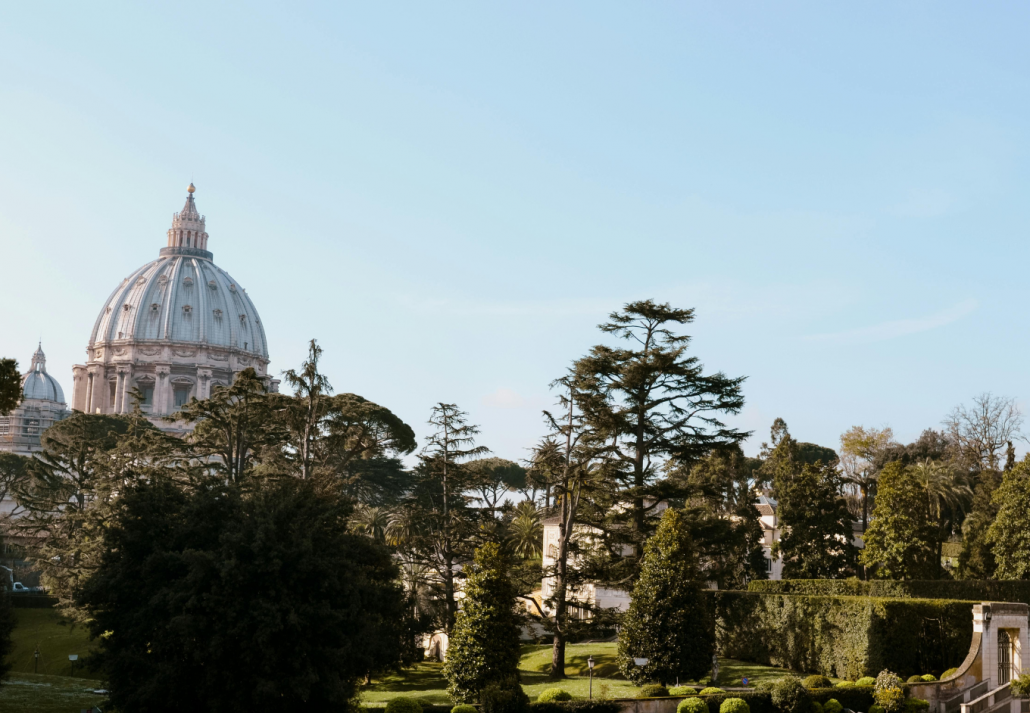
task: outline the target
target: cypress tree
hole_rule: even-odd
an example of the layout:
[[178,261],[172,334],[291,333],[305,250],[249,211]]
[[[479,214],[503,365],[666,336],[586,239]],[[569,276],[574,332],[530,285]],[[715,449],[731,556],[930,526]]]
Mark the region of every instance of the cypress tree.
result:
[[[646,543],[639,578],[634,588],[630,607],[624,618],[619,640],[619,661],[622,672],[636,682],[656,681],[665,685],[678,679],[695,681],[709,671],[714,651],[714,628],[712,619],[697,580],[696,555],[684,516],[674,509],[666,509],[655,534]],[[645,658],[649,661],[642,667],[635,666],[633,658]]]
[[476,550],[472,571],[466,580],[461,610],[457,615],[454,629],[450,639],[444,673],[449,682],[448,691],[453,700],[460,703],[478,703],[482,691],[492,684],[499,684],[503,687],[518,686],[520,618],[515,609],[516,592],[507,574],[508,566],[497,543],[488,543]]

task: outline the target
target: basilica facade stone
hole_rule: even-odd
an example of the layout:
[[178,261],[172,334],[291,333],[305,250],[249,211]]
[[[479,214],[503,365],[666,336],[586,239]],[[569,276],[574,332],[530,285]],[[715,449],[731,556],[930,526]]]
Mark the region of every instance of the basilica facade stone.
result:
[[173,215],[166,246],[160,249],[159,258],[135,270],[116,287],[104,305],[93,328],[87,349],[87,363],[73,366],[73,409],[89,413],[116,414],[132,411],[132,389],[138,389],[143,396],[141,408],[159,427],[171,431],[182,430],[162,419],[192,398],[205,399],[217,386],[231,384],[236,373],[251,367],[276,391],[280,381],[268,377],[269,352],[264,329],[255,306],[238,281],[214,264],[205,219],[197,210],[191,183],[183,210]]

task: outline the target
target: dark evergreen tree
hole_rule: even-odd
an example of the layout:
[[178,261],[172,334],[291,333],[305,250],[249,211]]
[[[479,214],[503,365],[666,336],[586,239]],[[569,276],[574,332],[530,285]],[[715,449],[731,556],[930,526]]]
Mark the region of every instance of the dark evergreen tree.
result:
[[[623,619],[618,646],[620,670],[635,682],[655,681],[664,684],[701,678],[710,669],[714,647],[714,622],[705,597],[697,581],[697,556],[683,516],[671,507],[665,511],[656,532],[646,543],[638,580],[634,587],[630,606]],[[633,658],[645,658],[649,661],[642,667],[635,666]]]
[[833,465],[803,463],[799,458],[797,444],[783,425],[783,432],[763,467],[775,474],[773,479],[778,517],[782,530],[777,552],[783,557],[783,577],[787,579],[802,578],[836,578],[850,576],[855,572],[857,549],[853,543],[852,519],[842,493],[840,476]]
[[99,650],[91,664],[105,670],[114,707],[124,710],[169,711],[194,710],[243,711],[351,711],[360,678],[400,663],[405,647],[407,608],[389,552],[367,539],[347,532],[348,507],[337,498],[319,494],[311,482],[285,477],[251,485],[247,491],[232,485],[209,486],[188,492],[168,481],[134,484],[119,499],[106,535],[102,564],[83,586],[79,602],[92,616],[89,626]]
[[994,579],[997,564],[992,545],[986,538],[990,526],[998,518],[998,504],[993,495],[1002,482],[1002,474],[995,470],[985,469],[976,473],[976,483],[970,511],[962,524],[962,549],[959,556],[958,576],[963,579]]
[[12,359],[0,359],[0,416],[6,415],[18,406],[21,401],[22,395],[21,376],[18,369],[17,361]]
[[937,577],[935,531],[927,517],[926,495],[910,468],[906,468],[899,462],[891,462],[883,469],[879,478],[877,499],[872,521],[865,535],[865,547],[860,555],[863,565],[874,569],[874,577],[889,579],[928,579]]
[[[11,593],[9,589],[10,580],[4,577],[0,582],[0,685],[2,685],[7,673],[13,665],[8,656],[13,652],[14,646],[12,635],[16,622],[14,611],[11,600]],[[2,539],[0,539],[0,545],[2,545]]]
[[450,639],[444,673],[448,681],[448,693],[456,703],[479,703],[482,692],[489,685],[518,681],[518,668],[520,653],[521,618],[516,611],[516,592],[508,575],[509,563],[495,543],[487,543],[476,550],[471,572],[466,579],[461,607]]

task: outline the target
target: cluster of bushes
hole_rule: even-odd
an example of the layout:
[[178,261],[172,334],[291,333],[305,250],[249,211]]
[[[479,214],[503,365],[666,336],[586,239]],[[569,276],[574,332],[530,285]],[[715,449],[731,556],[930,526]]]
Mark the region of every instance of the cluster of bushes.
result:
[[976,602],[932,599],[826,596],[720,591],[710,593],[716,615],[716,634],[719,650],[729,657],[797,670],[814,670],[826,675],[853,680],[869,671],[889,669],[910,675],[922,671],[943,669],[965,658],[972,635],[972,606]]
[[945,599],[957,600],[1020,602],[1030,604],[1030,581],[1026,580],[862,580],[852,579],[839,580],[825,579],[814,580],[795,579],[791,580],[754,580],[749,583],[748,591],[769,594],[830,596],[863,596],[889,598]]

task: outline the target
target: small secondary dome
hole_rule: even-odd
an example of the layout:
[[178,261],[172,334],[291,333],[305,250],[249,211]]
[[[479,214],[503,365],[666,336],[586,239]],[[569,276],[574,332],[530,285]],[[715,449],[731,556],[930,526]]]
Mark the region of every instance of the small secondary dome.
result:
[[55,402],[64,405],[64,393],[58,382],[46,372],[46,357],[40,345],[32,358],[30,370],[22,376],[22,388],[24,400],[38,400]]

